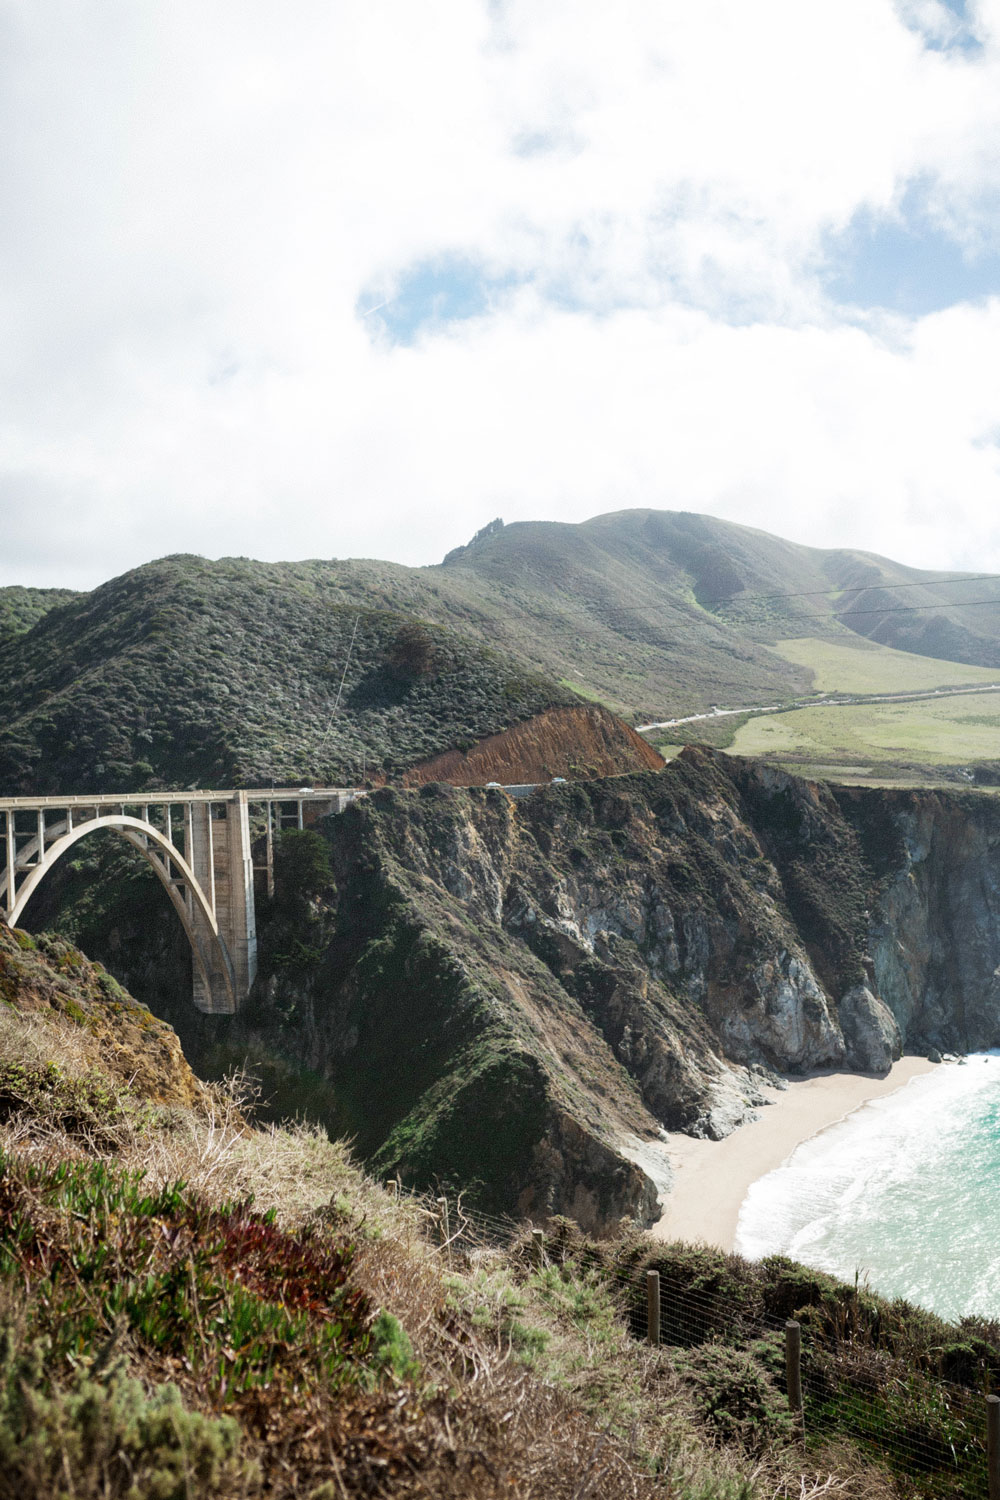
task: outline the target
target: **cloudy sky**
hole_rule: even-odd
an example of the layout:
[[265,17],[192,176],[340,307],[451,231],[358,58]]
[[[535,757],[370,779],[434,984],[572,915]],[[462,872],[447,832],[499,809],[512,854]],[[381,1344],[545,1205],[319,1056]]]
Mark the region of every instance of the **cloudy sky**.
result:
[[1000,0],[337,0],[0,0],[0,581],[86,587],[152,557],[178,551],[280,558],[363,555],[431,563],[491,518],[572,520],[631,506],[702,510],[817,545],[868,547],[921,566],[1000,570]]

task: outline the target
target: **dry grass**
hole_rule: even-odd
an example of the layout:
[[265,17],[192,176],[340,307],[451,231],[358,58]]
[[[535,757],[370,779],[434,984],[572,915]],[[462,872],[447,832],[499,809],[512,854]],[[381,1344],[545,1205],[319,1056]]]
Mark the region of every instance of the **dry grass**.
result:
[[18,1012],[6,1007],[0,1007],[0,1059],[41,1067],[53,1063],[70,1077],[80,1077],[101,1065],[100,1049],[93,1037],[83,1028],[68,1025],[42,1012]]
[[[98,1139],[64,1131],[41,1114],[13,1113],[0,1127],[0,1148],[45,1161],[102,1156],[145,1174],[151,1188],[181,1180],[198,1195],[214,1203],[252,1199],[291,1232],[316,1221],[358,1245],[351,1280],[404,1329],[413,1361],[404,1373],[383,1367],[372,1389],[330,1390],[317,1386],[243,1397],[226,1407],[244,1429],[244,1455],[260,1465],[262,1482],[238,1492],[291,1500],[335,1500],[358,1496],[549,1500],[789,1500],[828,1495],[853,1500],[886,1500],[895,1493],[848,1450],[808,1458],[792,1448],[771,1452],[764,1464],[713,1442],[668,1354],[634,1342],[613,1293],[581,1265],[535,1264],[527,1237],[502,1250],[470,1245],[460,1208],[452,1206],[453,1243],[441,1248],[432,1204],[395,1196],[356,1170],[345,1148],[311,1125],[251,1128],[244,1080],[211,1090],[200,1108],[141,1108],[125,1086],[108,1085],[114,1123]],[[0,1015],[0,1057],[38,1067],[54,1061],[67,1077],[86,1079],[95,1065],[88,1033],[34,1016]],[[214,1411],[205,1387],[181,1367],[167,1368],[133,1348],[130,1364],[148,1386],[171,1379],[192,1408]]]

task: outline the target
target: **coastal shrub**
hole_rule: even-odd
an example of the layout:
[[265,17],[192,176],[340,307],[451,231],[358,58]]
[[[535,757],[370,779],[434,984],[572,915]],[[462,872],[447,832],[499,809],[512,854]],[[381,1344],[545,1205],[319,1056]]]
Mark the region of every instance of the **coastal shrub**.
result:
[[247,1204],[212,1207],[177,1183],[149,1190],[141,1172],[127,1172],[100,1163],[61,1163],[50,1168],[0,1156],[0,1285],[19,1286],[28,1275],[34,1287],[25,1317],[28,1338],[47,1341],[56,1364],[91,1346],[102,1328],[120,1328],[140,1350],[186,1362],[210,1392],[234,1394],[269,1389],[308,1370],[327,1386],[351,1379],[368,1346],[368,1301],[350,1280],[355,1250],[350,1240],[318,1229],[291,1235],[278,1228],[272,1215],[254,1213]]
[[285,831],[276,839],[274,851],[275,903],[281,911],[296,911],[332,885],[334,880],[328,843],[320,834],[308,829],[298,830]]
[[211,1417],[186,1409],[175,1386],[161,1385],[147,1395],[138,1381],[124,1377],[119,1366],[96,1377],[80,1371],[65,1389],[48,1389],[45,1373],[51,1351],[38,1342],[16,1352],[9,1330],[0,1335],[0,1500],[73,1500],[92,1496],[107,1500],[196,1500],[245,1494],[247,1485],[257,1478],[256,1464],[240,1456],[242,1435],[231,1417]]
[[806,1376],[807,1431],[844,1435],[891,1470],[906,1477],[907,1494],[931,1496],[933,1500],[980,1495],[985,1492],[984,1416],[981,1398],[913,1370],[906,1364],[862,1348],[837,1351],[814,1351]]
[[713,1339],[733,1341],[753,1335],[763,1326],[761,1286],[749,1265],[738,1257],[710,1249],[680,1244],[661,1248],[644,1237],[638,1241],[638,1253],[632,1258],[632,1328],[645,1329],[645,1272],[655,1269],[660,1275],[662,1332],[664,1342],[681,1347],[692,1347]]
[[755,1500],[757,1491],[752,1479],[735,1477],[718,1477],[711,1475],[699,1477],[692,1481],[682,1481],[677,1491],[678,1500]]
[[334,886],[329,846],[324,838],[313,830],[288,830],[276,839],[274,853],[275,893],[273,899],[261,907],[259,930],[261,945],[261,971],[264,976],[283,970],[309,971],[319,965],[325,952],[325,927],[322,914],[317,909],[317,898]]
[[719,1343],[707,1343],[677,1359],[677,1367],[691,1387],[698,1407],[719,1443],[737,1442],[750,1453],[760,1453],[763,1449],[790,1440],[795,1435],[795,1426],[784,1397],[769,1374],[748,1349],[735,1349]]
[[420,1366],[414,1358],[412,1344],[400,1321],[392,1314],[383,1308],[378,1314],[371,1325],[371,1349],[370,1362],[373,1370],[390,1376],[397,1382],[415,1378],[420,1374]]
[[803,1310],[816,1304],[837,1285],[833,1278],[799,1264],[784,1256],[774,1255],[761,1260],[763,1304],[764,1311],[770,1318],[784,1320],[793,1318]]
[[400,626],[392,640],[389,652],[389,661],[394,670],[403,677],[426,677],[433,671],[435,657],[435,648],[433,639],[427,627],[421,621],[410,621]]
[[53,1128],[97,1146],[112,1145],[122,1128],[142,1130],[154,1116],[151,1108],[112,1088],[102,1074],[93,1073],[77,1077],[70,1076],[54,1063],[39,1064],[0,1059],[0,1125],[20,1115],[43,1121]]

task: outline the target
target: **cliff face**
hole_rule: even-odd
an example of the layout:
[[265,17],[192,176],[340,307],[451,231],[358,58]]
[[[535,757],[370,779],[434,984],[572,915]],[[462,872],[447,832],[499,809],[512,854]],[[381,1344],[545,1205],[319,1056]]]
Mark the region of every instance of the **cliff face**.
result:
[[[190,1055],[208,1070],[250,1059],[277,1114],[304,1110],[346,1135],[374,1168],[414,1183],[463,1185],[486,1208],[533,1214],[565,1212],[597,1230],[624,1214],[649,1222],[667,1182],[643,1147],[664,1127],[718,1138],[759,1104],[761,1083],[779,1074],[831,1066],[884,1073],[899,1051],[1000,1044],[1000,805],[990,796],[820,787],[755,763],[692,748],[663,771],[547,786],[516,804],[501,790],[426,787],[378,791],[322,826],[327,870],[311,834],[290,836],[287,881],[260,914],[261,974],[249,1007],[235,1018],[204,1018],[183,1035]],[[307,859],[296,875],[295,838]]]
[[970,1049],[1000,1046],[1000,805],[992,795],[909,792],[882,793],[839,788],[838,803],[863,840],[873,895],[866,929],[874,984],[893,1014],[908,1049]]
[[596,1229],[625,1212],[649,1220],[664,1180],[651,1181],[642,1145],[664,1127],[721,1137],[760,1103],[762,1080],[819,1066],[884,1072],[903,1046],[969,1046],[998,1040],[994,971],[1000,962],[1000,886],[990,869],[1000,823],[988,799],[830,790],[730,757],[692,750],[663,772],[547,787],[517,805],[502,792],[429,785],[416,792],[380,791],[326,826],[335,884],[295,914],[276,907],[262,923],[263,972],[252,1006],[236,1022],[227,1045],[250,1051],[280,1095],[291,1074],[335,1129],[351,1133],[370,1162],[412,1180],[478,1183],[481,1201],[526,1213],[569,1212]]

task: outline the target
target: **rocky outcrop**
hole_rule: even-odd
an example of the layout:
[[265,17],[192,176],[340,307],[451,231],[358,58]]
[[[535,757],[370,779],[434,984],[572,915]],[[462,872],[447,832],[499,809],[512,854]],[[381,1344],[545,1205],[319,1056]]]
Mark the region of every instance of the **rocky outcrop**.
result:
[[440,781],[462,786],[481,786],[494,781],[502,784],[541,783],[556,777],[583,779],[617,775],[636,770],[661,769],[664,763],[658,753],[628,725],[601,706],[595,705],[550,709],[503,732],[478,741],[466,751],[453,750],[425,761],[404,773],[402,781],[407,787]]
[[69,1051],[77,1063],[99,1070],[102,1076],[144,1100],[158,1104],[188,1107],[208,1107],[208,1092],[189,1067],[174,1031],[129,995],[99,964],[92,964],[73,946],[53,936],[36,937],[8,926],[0,918],[0,997],[7,1019],[32,1018],[69,1039],[54,1051],[60,1055]]
[[847,1067],[853,1070],[884,1075],[902,1052],[901,1035],[898,1024],[885,1001],[874,994],[863,984],[850,989],[839,1002],[838,1013],[845,1042],[845,1060]]
[[416,1184],[461,1186],[489,1212],[572,1213],[591,1230],[627,1215],[647,1223],[668,1183],[654,1172],[649,1146],[665,1128],[718,1139],[755,1112],[775,1077],[831,1067],[883,1074],[900,1051],[951,1051],[1000,1044],[1000,805],[988,795],[828,788],[753,762],[692,748],[663,771],[547,786],[516,803],[502,791],[430,784],[410,791],[381,789],[322,826],[334,877],[326,889],[260,910],[261,976],[249,1007],[236,1018],[201,1017],[192,1055],[211,1068],[251,1060],[275,1115],[307,1111],[352,1140],[372,1168]]
[[[352,1134],[373,1166],[411,1181],[476,1183],[484,1205],[536,1215],[566,1211],[596,1230],[626,1213],[644,1223],[654,1217],[657,1191],[635,1148],[667,1128],[719,1139],[764,1103],[763,1085],[777,1074],[843,1066],[884,1072],[900,1048],[900,1032],[870,973],[865,912],[869,889],[861,836],[830,792],[726,757],[693,750],[666,771],[545,787],[517,804],[500,790],[464,791],[434,783],[412,792],[380,790],[325,826],[337,888],[314,901],[307,931],[276,917],[262,925],[263,972],[254,1005],[236,1024],[241,1043],[276,1080],[292,1054],[321,1082],[325,1116],[333,1129]],[[316,955],[300,964],[287,960],[295,952]]]

